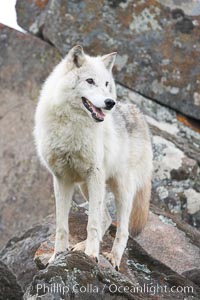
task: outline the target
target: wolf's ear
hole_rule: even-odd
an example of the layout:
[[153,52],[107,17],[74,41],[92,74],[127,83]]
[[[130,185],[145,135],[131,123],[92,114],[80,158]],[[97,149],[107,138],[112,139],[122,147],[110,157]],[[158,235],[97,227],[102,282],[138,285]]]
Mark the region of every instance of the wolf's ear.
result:
[[102,59],[104,63],[106,68],[110,71],[112,70],[114,63],[116,58],[117,52],[112,52],[112,53],[102,56]]
[[75,46],[70,50],[69,54],[70,58],[75,66],[79,68],[82,66],[85,61],[85,56],[82,46],[78,45]]

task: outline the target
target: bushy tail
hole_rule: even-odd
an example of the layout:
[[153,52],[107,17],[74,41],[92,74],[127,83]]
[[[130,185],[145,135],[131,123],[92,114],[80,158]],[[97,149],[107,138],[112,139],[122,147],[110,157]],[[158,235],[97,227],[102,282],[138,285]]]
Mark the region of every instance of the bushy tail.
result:
[[147,222],[149,209],[151,193],[151,179],[149,179],[137,192],[134,199],[131,213],[129,223],[129,232],[131,236],[135,236],[140,233],[146,224]]

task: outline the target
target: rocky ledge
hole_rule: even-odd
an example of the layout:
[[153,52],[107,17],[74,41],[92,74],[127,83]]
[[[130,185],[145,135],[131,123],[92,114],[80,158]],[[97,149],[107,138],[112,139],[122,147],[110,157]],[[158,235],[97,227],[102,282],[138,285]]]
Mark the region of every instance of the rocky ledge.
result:
[[[64,252],[59,254],[53,263],[45,265],[51,255],[53,250],[54,237],[53,233],[55,229],[54,219],[51,215],[41,224],[32,228],[19,237],[11,239],[6,246],[0,253],[0,265],[3,270],[0,292],[0,299],[14,299],[21,300],[22,294],[25,300],[42,299],[134,299],[189,299],[197,300],[200,296],[199,279],[200,274],[198,268],[200,261],[199,255],[200,245],[194,245],[194,240],[199,241],[200,233],[187,224],[183,231],[178,226],[173,219],[157,213],[151,213],[147,227],[139,237],[129,239],[119,272],[115,271],[102,254],[110,250],[115,234],[115,226],[111,225],[102,242],[100,259],[98,264],[81,252]],[[70,214],[70,242],[71,246],[85,238],[86,232],[87,215],[85,209],[74,206]],[[173,236],[173,241],[169,242],[168,235]],[[191,231],[191,238],[187,234]]]

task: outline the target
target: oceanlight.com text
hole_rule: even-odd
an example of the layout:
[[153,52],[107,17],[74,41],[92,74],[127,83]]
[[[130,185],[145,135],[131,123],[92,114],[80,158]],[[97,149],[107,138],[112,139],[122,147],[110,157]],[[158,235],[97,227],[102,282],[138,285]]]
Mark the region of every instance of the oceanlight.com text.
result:
[[84,285],[76,284],[70,286],[59,284],[53,283],[55,284],[37,284],[37,293],[40,294],[47,293],[64,295],[70,293],[75,293],[73,294],[82,293],[91,293],[97,294],[106,291],[113,294],[117,293],[117,294],[121,293],[122,294],[127,293],[136,294],[140,294],[159,295],[172,293],[193,294],[193,286],[172,286],[170,287],[166,285],[151,284],[137,285],[122,285],[122,286],[114,284],[106,285],[106,284],[101,288],[98,286],[91,284]]

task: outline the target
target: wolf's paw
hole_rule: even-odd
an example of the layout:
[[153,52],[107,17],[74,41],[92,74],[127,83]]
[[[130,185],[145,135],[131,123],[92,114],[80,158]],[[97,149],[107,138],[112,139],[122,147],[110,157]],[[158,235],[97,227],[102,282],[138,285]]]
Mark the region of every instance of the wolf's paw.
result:
[[57,254],[55,252],[51,257],[48,262],[48,264],[52,263],[54,261]]
[[112,253],[104,252],[103,254],[105,257],[112,265],[115,269],[117,271],[119,271],[120,259],[119,259],[111,252]]
[[84,252],[86,247],[86,240],[83,241],[78,243],[71,248],[72,251],[80,251]]
[[87,255],[91,257],[89,258],[91,258],[96,262],[98,263],[99,259],[99,247],[98,249],[97,245],[92,245],[88,246],[90,247],[86,246],[85,253]]

